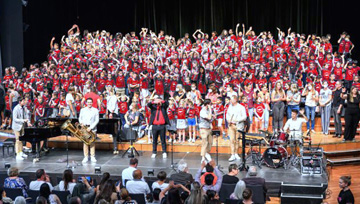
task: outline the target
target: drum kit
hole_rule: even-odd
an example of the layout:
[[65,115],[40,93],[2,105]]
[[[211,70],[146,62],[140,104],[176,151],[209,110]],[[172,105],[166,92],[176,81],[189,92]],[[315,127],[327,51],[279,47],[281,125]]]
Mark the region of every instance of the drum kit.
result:
[[[269,146],[262,155],[262,163],[271,168],[278,168],[283,167],[286,169],[290,166],[288,165],[297,166],[300,162],[300,156],[299,152],[301,151],[303,142],[302,139],[302,135],[299,140],[298,137],[294,137],[295,134],[291,133],[283,132],[272,133],[268,131],[264,131],[260,130],[265,136],[268,141]],[[286,147],[290,147],[291,152],[289,154]]]

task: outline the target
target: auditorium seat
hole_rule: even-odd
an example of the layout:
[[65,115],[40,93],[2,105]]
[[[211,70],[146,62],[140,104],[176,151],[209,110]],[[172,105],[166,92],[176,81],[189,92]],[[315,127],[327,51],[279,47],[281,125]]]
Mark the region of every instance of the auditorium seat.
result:
[[139,204],[146,204],[146,203],[145,199],[144,194],[129,194],[129,196],[130,196],[132,200],[134,200]]
[[4,186],[4,190],[6,193],[7,197],[12,198],[10,199],[15,200],[16,197],[19,196],[23,196],[23,193],[21,188],[5,188]]
[[52,193],[56,194],[59,198],[62,204],[67,204],[68,202],[68,197],[70,194],[70,192],[68,191],[61,191],[53,190]]
[[226,199],[230,197],[230,196],[233,192],[235,188],[236,184],[227,184],[223,183],[221,186],[219,194],[220,201],[223,203],[227,200]]
[[253,194],[252,199],[254,203],[255,204],[265,204],[266,200],[265,194],[264,193],[263,186],[261,185],[246,185],[247,188],[251,189]]

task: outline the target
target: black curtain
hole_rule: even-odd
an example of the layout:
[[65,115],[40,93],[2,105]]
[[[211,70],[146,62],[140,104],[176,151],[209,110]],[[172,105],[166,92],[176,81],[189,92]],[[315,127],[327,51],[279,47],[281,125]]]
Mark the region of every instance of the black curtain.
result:
[[[30,26],[24,35],[25,45],[25,64],[44,61],[49,50],[49,43],[52,37],[56,37],[57,43],[73,24],[78,24],[81,30],[87,29],[91,31],[104,29],[114,34],[118,32],[127,33],[131,31],[140,32],[142,27],[146,27],[157,33],[162,29],[167,34],[177,37],[182,36],[186,33],[192,34],[198,28],[210,34],[213,30],[220,34],[223,29],[235,29],[237,23],[245,24],[247,29],[252,26],[258,35],[262,31],[271,31],[277,39],[277,27],[284,31],[291,27],[293,31],[300,33],[323,35],[330,33],[332,37],[331,41],[335,46],[341,32],[345,30],[352,36],[352,40],[355,46],[360,46],[360,32],[356,21],[358,17],[357,5],[352,1],[322,0],[171,0],[135,0],[131,1],[115,0],[104,0],[100,1],[88,0],[38,0],[29,2],[28,6],[23,8],[24,22]],[[359,53],[355,47],[354,54]]]

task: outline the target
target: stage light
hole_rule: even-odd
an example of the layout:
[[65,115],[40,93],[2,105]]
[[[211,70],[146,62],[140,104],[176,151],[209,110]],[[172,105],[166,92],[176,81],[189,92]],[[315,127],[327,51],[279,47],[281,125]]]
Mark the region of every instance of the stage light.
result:
[[101,174],[101,166],[95,166],[95,174]]
[[5,169],[9,169],[11,166],[11,164],[9,163],[5,163]]
[[148,169],[148,173],[147,171],[148,176],[153,175],[154,177],[154,169]]

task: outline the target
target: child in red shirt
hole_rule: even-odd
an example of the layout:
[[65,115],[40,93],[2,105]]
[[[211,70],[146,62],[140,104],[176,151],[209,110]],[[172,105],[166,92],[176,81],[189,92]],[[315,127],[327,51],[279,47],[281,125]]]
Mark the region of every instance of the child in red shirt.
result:
[[128,108],[128,104],[129,98],[125,95],[123,95],[119,98],[121,99],[118,103],[119,111],[119,115],[121,122],[121,123],[122,129],[126,123],[125,116],[126,112],[127,114]]
[[42,96],[39,95],[37,102],[35,106],[35,121],[37,121],[41,118],[44,117],[45,111],[45,104],[44,104]]
[[264,105],[262,97],[257,97],[256,104],[255,102],[254,109],[255,121],[254,125],[255,127],[255,131],[260,132],[258,131],[263,129],[263,125],[264,115],[265,105]]
[[180,143],[184,143],[185,141],[185,136],[186,138],[185,131],[187,126],[186,117],[186,111],[185,102],[183,98],[179,103],[179,106],[176,113],[177,113],[177,123],[176,127],[178,132],[179,137],[179,141]]
[[52,96],[49,102],[49,108],[51,108],[52,113],[50,117],[55,117],[57,116],[59,112],[58,107],[60,99],[58,98],[58,94],[55,90],[52,94]]
[[197,122],[196,110],[192,101],[188,101],[187,118],[187,120],[189,128],[189,138],[188,142],[191,143],[189,142],[195,143],[196,135],[196,128]]
[[213,110],[215,111],[217,123],[217,127],[219,128],[220,132],[224,133],[223,134],[223,138],[224,138],[226,134],[224,130],[222,125],[224,116],[224,106],[222,104],[222,98],[220,97],[218,97],[216,102],[217,103],[213,105]]

